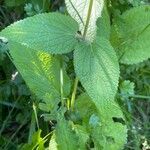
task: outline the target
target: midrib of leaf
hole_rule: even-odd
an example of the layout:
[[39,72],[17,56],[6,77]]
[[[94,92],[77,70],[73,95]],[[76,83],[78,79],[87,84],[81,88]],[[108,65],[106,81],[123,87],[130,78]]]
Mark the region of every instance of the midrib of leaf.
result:
[[[100,57],[96,55],[98,54],[96,54],[93,47],[91,45],[91,48],[98,61],[99,65],[101,66],[103,70],[106,75],[107,78],[110,83],[110,86],[113,92],[114,87],[113,89],[114,85],[110,76],[108,73],[106,68],[105,67],[105,63],[104,65],[103,59],[99,58]],[[108,55],[110,58],[110,54],[105,51],[104,51],[106,55]],[[92,74],[92,71],[91,72]]]
[[93,0],[90,0],[90,2],[88,10],[87,18],[84,30],[83,37],[85,39],[87,32],[90,20],[92,10],[93,4]]
[[[87,32],[89,24],[91,14],[93,5],[93,0],[90,0],[90,2],[88,10],[87,18],[85,26],[83,36],[84,41],[87,33]],[[79,80],[76,76],[74,83],[74,86],[71,99],[71,108],[73,109],[74,108],[75,98],[76,93],[78,85]]]
[[71,0],[69,0],[70,3],[73,8],[76,12],[79,18],[83,25],[84,25],[84,23],[79,13],[73,4]]
[[[138,33],[135,37],[131,38],[128,37],[124,39],[126,40],[124,41],[117,46],[117,48],[121,48],[119,47],[122,46],[128,43],[129,42],[131,46],[135,41],[137,41],[140,36],[146,31],[146,29],[150,27],[150,24],[149,24],[143,29],[142,30],[142,31]],[[127,40],[127,38],[128,38],[128,39]],[[121,55],[121,57],[122,57],[122,56]],[[119,57],[119,59],[120,59],[120,58]]]

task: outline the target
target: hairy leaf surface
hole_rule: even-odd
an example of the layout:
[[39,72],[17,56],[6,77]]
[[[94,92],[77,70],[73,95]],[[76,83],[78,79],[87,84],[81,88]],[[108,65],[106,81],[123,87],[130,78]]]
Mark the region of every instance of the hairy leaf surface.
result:
[[87,150],[87,143],[89,139],[89,134],[84,126],[78,125],[74,125],[75,130],[77,135],[79,139],[79,143],[78,150]]
[[[114,102],[110,103],[106,106],[102,106],[97,109],[94,104],[92,99],[85,93],[81,95],[80,95],[76,101],[76,110],[79,111],[83,121],[82,125],[83,124],[89,130],[87,130],[91,136],[94,142],[95,147],[93,147],[97,150],[101,149],[106,150],[110,149],[111,150],[119,150],[123,147],[126,142],[127,138],[127,128],[125,124],[124,126],[124,117],[121,110],[118,105]],[[98,119],[93,120],[92,124],[90,121],[93,116],[97,117]],[[88,111],[86,109],[87,107]],[[116,122],[113,121],[115,120]]]
[[94,102],[97,107],[105,105],[107,105],[107,101],[108,102],[113,100],[117,90],[119,75],[119,67],[116,55],[114,49],[113,49],[108,41],[102,38],[97,38],[97,39],[94,43],[89,45],[89,44],[82,42],[75,48],[74,59],[75,70],[78,77],[84,87],[89,95],[94,101]]
[[[79,29],[83,35],[84,33],[85,28],[87,28],[86,37],[87,40],[92,41],[94,38],[96,34],[96,22],[99,16],[100,18],[103,7],[103,0],[71,0],[65,0],[67,7],[67,9],[70,15],[79,23]],[[88,20],[89,18],[89,23],[88,23],[87,19]],[[91,9],[91,14],[90,12]],[[89,16],[90,18],[87,17]]]
[[39,14],[17,22],[11,25],[5,29],[0,33],[0,35],[19,43],[35,50],[42,50],[57,54],[66,53],[72,51],[77,42],[76,38],[75,37],[78,30],[78,25],[74,20],[67,16],[62,15],[58,13],[47,13],[43,14]]
[[[57,58],[53,56],[48,53],[40,51],[40,50],[35,51],[20,44],[9,41],[9,45],[10,53],[13,59],[13,62],[21,74],[24,79],[31,90],[39,99],[44,100],[45,104],[46,103],[50,110],[51,109],[57,104],[60,97],[60,63]],[[69,79],[65,73],[64,77],[65,81],[64,81],[66,86],[64,86],[65,95],[69,93],[70,86]]]
[[112,31],[111,41],[117,52],[121,63],[128,64],[132,64],[141,62],[144,60],[148,59],[150,56],[150,39],[149,41],[150,33],[150,6],[140,6],[142,7],[137,7],[129,10],[124,13],[119,19],[117,17],[116,19],[113,26]]
[[111,29],[110,22],[110,17],[106,6],[105,6],[102,12],[102,15],[99,19],[98,17],[97,24],[97,36],[102,37],[104,37],[108,39],[110,38],[110,33]]
[[69,122],[62,118],[61,117],[58,121],[58,123],[56,127],[56,135],[57,149],[60,150],[77,150],[78,146],[78,138],[75,132],[75,131],[72,130],[72,126],[71,126],[70,122]]

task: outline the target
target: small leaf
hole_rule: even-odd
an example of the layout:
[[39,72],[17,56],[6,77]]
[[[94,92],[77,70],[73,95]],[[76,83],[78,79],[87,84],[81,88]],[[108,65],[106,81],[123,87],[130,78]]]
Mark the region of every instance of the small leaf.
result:
[[119,76],[119,66],[117,58],[115,52],[108,41],[102,38],[97,38],[97,39],[94,43],[90,45],[83,42],[79,43],[79,45],[75,48],[74,59],[75,70],[78,77],[84,87],[89,95],[93,100],[96,106],[99,107],[107,104],[107,102],[112,101],[117,91],[118,82]]
[[95,144],[96,150],[98,150],[102,148],[104,150],[109,150],[107,149],[114,150],[119,150],[123,148],[127,141],[127,128],[125,124],[124,117],[121,110],[118,105],[114,102],[107,104],[107,107],[101,108],[100,112],[100,116],[101,124],[96,127],[92,129],[92,136]]
[[[79,26],[79,29],[83,35],[84,33],[84,31],[87,27],[86,38],[87,40],[91,41],[95,38],[96,32],[96,23],[97,19],[101,16],[101,14],[103,7],[103,0],[71,0],[65,0],[67,8],[67,9],[69,13],[72,17],[73,18],[78,22]],[[86,27],[87,23],[88,17],[90,15],[88,26]],[[91,8],[91,14],[89,13],[90,11]]]
[[107,39],[111,38],[110,37],[111,26],[110,25],[110,17],[106,6],[105,6],[102,12],[102,15],[99,19],[98,17],[97,24],[97,28],[98,26],[97,31],[97,36],[106,38]]
[[88,93],[84,93],[80,95],[76,101],[75,106],[75,110],[79,113],[80,117],[80,119],[81,117],[84,124],[85,122],[85,125],[89,124],[89,120],[92,114],[96,114],[95,113],[97,110],[93,102],[89,102],[91,101],[91,98],[86,94]]
[[28,47],[35,50],[42,50],[53,53],[58,54],[66,53],[72,51],[77,42],[76,38],[75,37],[78,30],[78,26],[76,22],[74,20],[67,16],[62,15],[58,13],[47,13],[43,14],[39,14],[17,22],[11,25],[2,31],[0,34],[1,35],[15,42],[19,43]]
[[111,40],[113,45],[117,52],[120,62],[126,64],[133,64],[141,62],[149,58],[150,58],[150,44],[149,40],[150,34],[150,6],[139,6],[141,7],[136,7],[131,9],[127,11],[121,16],[115,20],[112,29]]
[[122,82],[119,88],[120,88],[120,92],[122,96],[130,96],[136,94],[134,92],[135,84],[134,83],[129,81],[130,80],[126,80]]
[[60,150],[77,150],[78,146],[78,138],[75,132],[76,131],[73,131],[72,127],[70,122],[66,121],[64,118],[60,117],[58,121],[58,124],[57,124],[55,133],[56,135],[57,149]]
[[39,150],[44,150],[45,149],[44,146],[45,141],[41,138],[41,130],[39,130],[33,134],[32,139],[32,143],[31,144],[27,144],[23,145],[24,146],[20,149],[23,150],[29,150],[37,148]]
[[[127,141],[127,128],[124,121],[124,117],[121,110],[117,104],[113,101],[105,106],[101,106],[97,108],[96,107],[94,104],[92,99],[85,93],[81,95],[80,95],[76,101],[76,111],[77,109],[80,113],[81,111],[81,116],[83,121],[82,125],[86,128],[88,132],[91,136],[94,143],[94,149],[97,150],[101,149],[106,150],[118,150],[122,149],[124,145]],[[89,120],[90,124],[87,123],[87,120]],[[86,112],[87,114],[87,115],[85,114]],[[94,122],[91,121],[93,120]],[[85,102],[86,100],[86,104]],[[87,107],[87,111],[86,109]]]

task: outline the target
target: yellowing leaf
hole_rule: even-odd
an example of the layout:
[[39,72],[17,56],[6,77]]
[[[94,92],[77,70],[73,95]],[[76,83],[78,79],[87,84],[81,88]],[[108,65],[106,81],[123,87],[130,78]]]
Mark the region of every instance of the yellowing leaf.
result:
[[[21,74],[27,84],[33,93],[41,100],[43,100],[43,102],[47,103],[47,106],[49,106],[49,110],[53,109],[58,103],[60,98],[60,65],[59,60],[55,57],[46,52],[40,51],[41,50],[36,50],[36,51],[29,48],[18,43],[16,43],[9,41],[9,45],[10,53],[13,59],[13,62]],[[68,85],[64,89],[64,94],[65,94],[69,93],[70,83],[69,84],[69,79],[65,73],[64,77],[65,75],[64,85]],[[66,93],[67,90],[68,92]]]

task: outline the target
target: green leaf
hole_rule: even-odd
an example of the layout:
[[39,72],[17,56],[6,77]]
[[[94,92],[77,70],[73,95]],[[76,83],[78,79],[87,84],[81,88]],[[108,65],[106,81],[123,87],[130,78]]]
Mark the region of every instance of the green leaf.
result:
[[[67,9],[69,13],[72,17],[73,18],[78,22],[79,26],[79,30],[81,31],[82,35],[84,35],[84,30],[87,29],[86,34],[86,39],[89,41],[93,41],[95,37],[96,33],[96,23],[97,19],[101,16],[101,14],[103,7],[103,0],[81,0],[83,1],[77,0],[65,0],[67,8]],[[89,17],[91,18],[88,18]]]
[[149,40],[150,34],[150,6],[142,6],[140,7],[136,7],[127,11],[121,16],[115,20],[112,29],[112,33],[111,40],[113,45],[116,50],[121,63],[128,64],[133,64],[141,62],[149,58],[150,56],[150,44]]
[[57,124],[55,133],[56,135],[57,149],[60,150],[77,150],[78,146],[78,138],[75,132],[76,131],[73,131],[72,127],[70,122],[66,121],[64,118],[60,117],[58,121],[58,124]]
[[126,80],[122,82],[119,88],[120,89],[120,93],[123,97],[123,95],[126,96],[130,96],[135,94],[134,90],[135,86],[136,85],[132,82],[128,80]]
[[97,40],[92,44],[88,44],[84,42],[79,43],[77,47],[75,48],[74,59],[75,70],[78,77],[84,87],[89,95],[93,100],[95,104],[97,107],[105,105],[107,105],[107,101],[108,102],[113,100],[117,90],[119,75],[119,67],[117,59],[115,52],[108,41],[102,38],[97,38]]
[[79,144],[78,149],[81,150],[87,150],[87,145],[89,138],[89,134],[86,130],[85,127],[77,124],[78,125],[74,125],[75,130],[77,135],[79,139]]
[[44,147],[44,143],[45,143],[44,139],[41,138],[41,130],[38,130],[37,132],[33,134],[32,140],[31,144],[27,144],[23,145],[24,146],[20,149],[23,150],[31,150],[37,148],[39,150],[44,150],[45,148]]
[[[112,103],[108,103],[107,106],[101,106],[98,108],[94,105],[93,100],[85,93],[81,95],[80,95],[76,101],[76,110],[79,111],[82,118],[83,123],[82,124],[87,130],[85,131],[88,131],[92,138],[95,146],[93,147],[97,150],[101,149],[106,150],[118,150],[122,149],[127,140],[127,128],[124,121],[124,117],[120,108],[114,101]],[[87,116],[86,114],[87,112]]]
[[75,105],[75,110],[79,113],[80,117],[81,119],[82,117],[83,124],[86,125],[88,124],[90,116],[96,112],[97,110],[93,102],[89,102],[91,101],[91,98],[86,94],[88,93],[83,93],[83,94],[79,96],[77,100],[74,102],[76,102]]
[[49,145],[49,148],[46,150],[59,150],[57,148],[56,137],[55,133],[54,133],[51,138]]
[[101,108],[100,117],[100,122],[97,126],[92,128],[91,132],[93,140],[95,144],[96,150],[102,149],[105,150],[109,150],[107,149],[114,150],[119,150],[123,148],[127,141],[127,128],[124,121],[124,117],[121,110],[118,105],[114,102],[110,103],[105,108]]
[[[59,60],[55,57],[46,52],[39,51],[37,50],[35,51],[20,44],[9,41],[9,45],[10,53],[13,59],[13,62],[21,74],[24,79],[31,90],[39,99],[43,100],[43,102],[47,103],[47,106],[49,106],[49,110],[53,109],[54,106],[58,104],[60,96],[60,64]],[[64,88],[64,93],[68,94],[70,89],[70,84],[69,79],[64,71],[64,85],[66,85]]]
[[106,6],[105,6],[102,12],[102,15],[99,19],[98,17],[97,24],[97,28],[98,26],[97,31],[97,36],[101,37],[105,37],[107,39],[111,38],[110,37],[111,26],[110,25],[110,17]]
[[39,50],[48,51],[48,52],[57,54],[66,53],[72,51],[77,42],[76,37],[76,33],[78,30],[78,26],[76,22],[74,20],[67,16],[62,15],[58,13],[47,13],[43,14],[39,14],[17,22],[11,25],[5,29],[0,33],[1,36],[3,36],[9,40],[11,40],[19,43],[35,50]]

